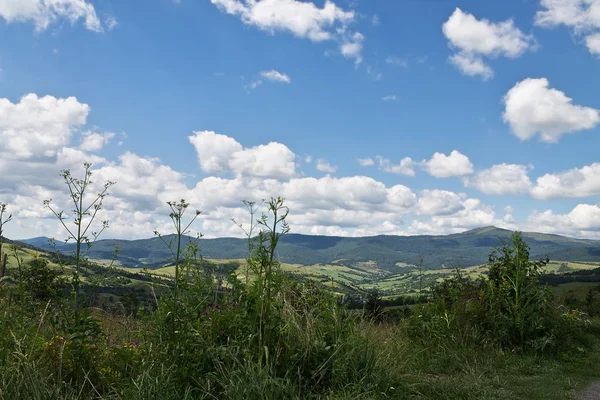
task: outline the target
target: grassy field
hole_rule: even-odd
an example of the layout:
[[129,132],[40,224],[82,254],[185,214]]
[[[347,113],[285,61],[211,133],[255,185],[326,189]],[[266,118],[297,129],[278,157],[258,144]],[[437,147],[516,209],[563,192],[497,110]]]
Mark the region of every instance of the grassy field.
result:
[[[294,275],[311,279],[325,283],[334,288],[352,287],[359,291],[363,291],[375,288],[383,293],[384,297],[391,297],[397,295],[418,293],[420,285],[420,274],[416,266],[403,263],[396,265],[404,270],[398,273],[394,273],[378,268],[375,262],[363,262],[348,266],[334,263],[327,264],[302,265],[281,263],[282,269]],[[561,273],[600,268],[600,262],[565,262],[552,259],[544,270],[548,273]],[[442,269],[423,269],[422,274],[422,288],[425,290],[433,284],[451,276],[455,273],[455,269],[449,268]],[[217,264],[239,263],[237,274],[240,279],[245,279],[246,259],[211,259],[207,261]],[[465,276],[472,278],[477,278],[487,272],[487,265],[479,265],[462,268],[461,273]],[[170,277],[174,276],[175,266],[167,266],[151,270],[150,273]],[[129,268],[114,264],[117,268],[130,272],[140,272],[141,268]],[[94,260],[106,265],[110,264],[111,260]],[[570,289],[562,288],[557,290],[559,294]]]
[[[321,348],[317,339],[330,319],[289,320],[275,330],[283,333],[295,326],[297,335],[286,340],[308,346],[298,357],[318,354],[326,360],[336,356],[336,363],[346,363],[339,371],[343,374],[357,367],[357,377],[337,377],[348,380],[312,397],[316,399],[533,399],[570,399],[592,382],[600,380],[600,340],[596,337],[587,343],[560,352],[543,354],[471,343],[456,327],[451,330],[431,331],[428,340],[413,332],[421,306],[413,306],[416,318],[376,323],[362,317],[359,311],[353,310],[354,322],[345,320],[346,337]],[[172,358],[172,352],[155,353],[165,344],[147,333],[161,328],[170,333],[169,325],[155,325],[157,320],[133,318],[122,300],[128,294],[148,291],[152,283],[124,275],[113,281],[113,293],[106,288],[99,289],[97,301],[104,306],[95,308],[97,317],[101,320],[106,340],[98,344],[103,350],[95,361],[98,371],[123,365],[122,356],[133,366],[128,377],[100,373],[93,382],[113,398],[148,398],[148,393],[137,389],[149,385],[159,394],[170,378],[172,394],[163,398],[183,398],[173,377],[164,375],[168,369],[150,370],[161,362],[183,362]],[[21,324],[11,325],[12,332],[22,332],[16,341],[6,333],[5,345],[15,347],[18,357],[6,357],[0,365],[0,400],[12,398],[20,391],[35,385],[44,394],[60,388],[38,367],[53,354],[52,345],[62,333],[53,331],[53,325],[45,324],[40,333],[37,318],[43,319],[43,304],[39,304],[40,316],[36,316],[30,326]],[[452,269],[436,269],[419,271],[407,265],[398,265],[403,271],[395,274],[379,269],[374,262],[357,265],[319,264],[307,266],[283,264],[282,269],[292,274],[333,285],[334,291],[346,284],[363,291],[375,287],[386,297],[393,293],[415,293],[422,279],[423,288],[454,273]],[[306,392],[296,392],[291,381],[268,381],[275,377],[242,365],[234,364],[222,370],[217,369],[205,378],[208,386],[218,384],[229,390],[256,390],[257,395],[232,393],[223,398],[264,398],[262,393],[276,393],[281,384],[290,399],[306,398]],[[215,324],[206,334],[204,341],[192,342],[184,354],[190,354],[195,348],[208,346],[216,358],[208,364],[224,362],[222,356],[237,357],[236,348],[217,344],[221,335],[237,325],[238,318],[244,316],[238,304],[222,312],[205,304],[206,310],[185,340],[191,341],[210,324]],[[583,301],[588,289],[598,283],[573,282],[553,287],[558,299],[574,292]],[[553,261],[548,270],[552,272],[600,267],[597,263],[568,263],[567,269],[561,261]],[[210,260],[216,267],[237,263],[236,273],[243,279],[246,260]],[[463,270],[464,275],[476,278],[486,271],[486,266],[473,266]],[[169,266],[149,271],[159,276],[170,277],[174,276],[174,266]],[[22,250],[19,254],[26,263],[41,254],[31,250]],[[86,280],[103,277],[104,272],[86,269]],[[17,383],[26,375],[19,375],[21,370],[29,371],[33,384]],[[34,356],[19,353],[20,342],[34,350]],[[114,265],[117,271],[140,273],[140,269]],[[237,336],[237,346],[243,346],[248,334]],[[328,309],[323,302],[320,307],[308,307],[311,311]],[[594,329],[600,333],[600,321],[593,319]],[[334,325],[326,327],[335,333],[341,325]],[[44,336],[43,342],[32,339],[39,334]],[[203,317],[207,313],[213,313],[215,319]],[[51,264],[52,268],[70,269]],[[10,268],[16,268],[15,262],[11,260]],[[125,345],[135,350],[121,350]],[[127,390],[123,395],[116,394],[122,389]],[[110,260],[101,260],[104,265],[110,264]],[[181,344],[179,339],[173,338],[174,343]],[[330,354],[326,352],[333,348],[337,349]],[[339,318],[339,310],[332,314]],[[233,325],[223,326],[227,320]]]

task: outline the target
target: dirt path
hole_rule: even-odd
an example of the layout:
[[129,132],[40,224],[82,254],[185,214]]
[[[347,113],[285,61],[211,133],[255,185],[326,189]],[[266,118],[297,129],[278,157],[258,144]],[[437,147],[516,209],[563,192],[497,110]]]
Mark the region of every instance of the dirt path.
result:
[[585,390],[576,395],[576,400],[600,400],[600,383],[594,383]]

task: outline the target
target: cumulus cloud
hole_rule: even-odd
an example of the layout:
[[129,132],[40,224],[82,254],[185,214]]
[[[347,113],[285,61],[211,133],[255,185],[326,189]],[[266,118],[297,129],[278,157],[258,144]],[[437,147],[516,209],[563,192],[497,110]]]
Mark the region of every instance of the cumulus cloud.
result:
[[[179,199],[187,192],[186,186],[182,183],[183,175],[170,167],[162,164],[159,158],[141,157],[131,152],[127,152],[119,156],[119,162],[104,166],[94,171],[96,181],[101,182],[111,181],[119,183],[112,187],[110,191],[113,195],[112,199],[119,198],[121,202],[115,201],[119,210],[132,212],[137,209],[152,212],[168,201]],[[114,204],[108,200],[107,205]],[[125,199],[129,201],[121,201]]]
[[337,171],[337,167],[332,165],[326,160],[321,158],[322,159],[317,160],[316,167],[318,171],[329,173],[334,173]]
[[188,138],[196,150],[201,169],[205,172],[210,173],[222,173],[230,171],[229,162],[233,154],[243,150],[242,145],[234,139],[226,135],[219,134],[212,131],[198,131]]
[[553,143],[557,142],[563,134],[592,129],[600,123],[600,114],[598,110],[588,107],[573,104],[572,99],[566,96],[563,92],[549,87],[549,81],[545,78],[536,79],[528,78],[514,85],[504,97],[505,109],[503,116],[505,122],[509,124],[514,134],[521,140],[528,140],[539,134],[542,141]]
[[535,46],[535,42],[532,36],[524,34],[520,29],[516,27],[511,19],[500,22],[492,22],[486,19],[478,19],[471,14],[463,12],[460,8],[456,8],[454,12],[442,26],[442,30],[449,42],[451,48],[455,49],[456,53],[450,57],[450,61],[465,75],[482,77],[485,81],[493,76],[493,70],[484,62],[484,57],[493,58],[501,56],[512,58],[518,57]]
[[448,155],[437,152],[428,160],[423,160],[421,163],[421,168],[432,176],[437,178],[460,177],[472,174],[473,172],[473,165],[468,157],[456,150],[454,150]]
[[365,167],[372,166],[376,164],[372,158],[361,158],[356,160],[359,164],[360,166]]
[[416,164],[410,157],[406,157],[401,160],[399,164],[393,164],[389,159],[377,156],[379,167],[382,171],[388,172],[410,176],[415,176],[414,167]]
[[581,168],[576,168],[560,173],[550,173],[537,178],[535,186],[532,188],[531,193],[534,198],[542,200],[547,200],[559,198],[571,198],[595,196],[600,195],[600,163],[595,163]]
[[[42,31],[48,28],[48,26],[60,20],[66,20],[72,24],[83,19],[86,29],[97,32],[102,32],[103,28],[93,5],[85,0],[5,0],[0,2],[0,17],[9,23],[18,22],[34,22],[36,31]],[[112,19],[107,22],[109,29],[112,29],[116,23],[115,17],[111,17]]]
[[84,151],[96,152],[102,149],[106,145],[115,137],[115,134],[111,132],[102,133],[90,132],[84,132],[82,140],[79,148]]
[[463,208],[455,213],[447,215],[434,215],[428,220],[414,220],[406,230],[406,234],[432,234],[436,235],[442,233],[458,233],[463,231],[480,227],[492,225],[509,229],[517,229],[517,226],[502,218],[497,216],[493,208],[484,204],[479,199],[468,199],[462,202]]
[[422,191],[417,207],[419,213],[425,215],[432,215],[436,216],[445,215],[450,215],[464,209],[461,198],[456,193],[442,190],[436,190],[426,190]]
[[0,149],[2,157],[10,159],[30,159],[56,157],[57,152],[69,143],[74,132],[85,124],[91,108],[86,104],[80,103],[75,97],[61,98],[50,96],[39,97],[35,94],[29,94],[22,97],[18,103],[13,103],[5,98],[0,98],[0,141],[3,145]]
[[274,70],[264,71],[260,72],[260,77],[263,79],[256,79],[252,81],[248,84],[243,87],[249,90],[253,90],[262,85],[265,81],[270,82],[290,84],[292,80],[287,74]]
[[337,178],[327,176],[319,179],[311,177],[303,178],[295,178],[283,184],[282,188],[284,197],[288,199],[301,210],[318,208],[319,209],[333,209],[338,207],[356,210],[371,210],[378,205],[383,206],[386,202],[387,190],[384,184],[368,177],[360,176]]
[[259,74],[265,79],[275,82],[284,83],[288,84],[291,83],[291,79],[287,74],[279,72],[275,70],[272,70],[268,71],[263,71]]
[[323,7],[319,7],[312,2],[293,0],[264,0],[260,1],[248,0],[210,0],[213,4],[228,14],[238,16],[245,24],[254,26],[262,30],[272,33],[280,31],[292,33],[296,37],[308,39],[314,42],[320,42],[334,40],[340,43],[340,52],[344,57],[354,59],[356,63],[360,63],[362,59],[361,53],[365,36],[358,32],[349,32],[347,26],[356,19],[354,11],[346,11],[330,0],[326,0]]
[[579,237],[600,238],[600,205],[596,204],[579,204],[566,214],[559,214],[555,213],[551,210],[547,210],[542,212],[533,212],[527,219],[526,224],[530,229],[545,232]]
[[[233,216],[242,222],[246,216],[241,200],[259,200],[277,196],[283,196],[291,209],[290,220],[294,232],[350,236],[393,234],[451,233],[486,225],[517,228],[510,206],[501,215],[479,200],[446,190],[424,189],[417,194],[405,185],[389,185],[367,176],[349,176],[338,178],[328,175],[321,178],[297,176],[295,154],[283,144],[274,142],[246,148],[229,136],[209,131],[196,132],[188,139],[197,151],[200,169],[210,175],[190,184],[191,178],[153,157],[145,157],[129,152],[120,155],[116,162],[94,155],[113,135],[86,131],[79,137],[90,109],[75,100],[48,98],[45,102],[33,96],[37,116],[47,122],[48,131],[58,138],[50,156],[33,145],[23,154],[0,157],[0,197],[12,207],[17,221],[8,233],[12,237],[43,235],[62,237],[57,224],[43,207],[42,200],[52,198],[58,209],[69,210],[68,197],[59,176],[60,169],[72,169],[74,176],[80,176],[83,162],[92,161],[94,186],[109,180],[118,182],[111,189],[100,218],[112,221],[112,227],[105,237],[139,238],[151,236],[153,231],[170,232],[166,202],[186,198],[193,208],[205,211],[195,228],[209,236],[240,236],[241,232],[230,220]],[[566,197],[573,193],[592,195],[600,192],[600,165],[593,164],[583,168],[556,174],[557,181],[547,176],[539,177],[531,193],[544,193],[543,198]],[[562,222],[565,234],[588,236],[599,235],[598,204],[581,204],[567,214],[556,214],[551,211],[533,214],[521,228],[540,223],[536,230],[549,231]],[[439,177],[469,175],[473,168],[467,157],[455,151],[447,155],[439,153],[420,164],[407,157],[397,165],[383,161],[383,167],[391,170],[418,166]],[[500,164],[466,178],[479,186],[485,181],[500,182],[502,187],[527,186],[526,167]],[[16,104],[3,100],[1,105],[10,112],[3,114],[1,132],[18,130],[25,144],[37,140],[36,118],[23,118],[34,114],[15,111]],[[374,159],[363,159],[362,165],[376,164]],[[324,165],[326,160],[317,160],[316,165]]]
[[596,55],[600,55],[600,31],[599,33],[593,34],[586,37],[585,41],[588,48],[591,53]]
[[361,33],[355,32],[355,33],[344,39],[340,47],[341,54],[346,58],[353,59],[356,65],[360,64],[362,61],[362,55],[363,45],[365,38]]
[[562,25],[571,28],[576,35],[583,36],[589,51],[593,54],[600,55],[600,3],[596,0],[541,0],[540,3],[542,9],[537,12],[535,18],[535,24],[542,27],[554,27]]
[[286,146],[280,143],[272,142],[265,145],[261,145],[246,149],[232,154],[229,164],[231,170],[238,174],[259,177],[289,178],[295,175],[295,154]]
[[472,56],[460,53],[449,56],[450,62],[458,68],[464,75],[473,76],[481,76],[483,80],[487,80],[493,77],[494,73],[491,67],[486,64],[485,63],[482,58]]
[[491,195],[503,195],[527,193],[530,189],[532,185],[528,173],[528,167],[521,165],[501,163],[477,172],[474,176],[465,179],[465,185],[476,189],[483,193]]
[[229,173],[257,177],[265,177],[288,178],[295,175],[295,154],[283,144],[272,142],[266,145],[261,145],[250,148],[243,148],[241,144],[234,139],[227,136],[210,131],[198,131],[188,138],[196,150],[201,169],[208,173]]

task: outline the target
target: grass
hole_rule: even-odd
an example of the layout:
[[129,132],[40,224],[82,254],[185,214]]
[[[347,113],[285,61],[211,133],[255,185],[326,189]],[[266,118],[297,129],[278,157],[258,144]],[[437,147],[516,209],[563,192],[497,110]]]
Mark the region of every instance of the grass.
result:
[[[330,287],[342,289],[346,286],[352,287],[360,291],[376,288],[387,297],[416,293],[419,287],[419,272],[415,269],[400,273],[393,273],[377,268],[375,261],[355,263],[352,267],[336,263],[305,265],[281,263],[281,269],[302,278],[306,278],[325,283]],[[545,269],[545,273],[558,273],[558,269],[565,263],[569,268],[569,272],[600,268],[600,262],[567,262],[551,260]],[[441,281],[454,274],[455,269],[447,268],[440,269],[429,269],[423,270],[423,287],[429,287],[432,283]],[[467,277],[477,278],[485,274],[488,270],[486,264],[461,268],[461,272]],[[240,263],[237,274],[240,279],[244,278],[245,259],[208,259],[207,261],[217,264],[226,264],[232,262]],[[150,270],[151,273],[170,277],[174,276],[175,270],[174,265]],[[115,267],[128,272],[140,272],[141,268],[130,268],[117,265]],[[404,263],[398,263],[398,267],[415,267]],[[109,264],[111,260],[93,260],[99,261],[105,265]],[[563,289],[557,289],[557,293],[562,295]],[[576,287],[579,285],[570,285],[565,288]]]
[[596,282],[571,282],[562,284],[550,288],[558,298],[563,297],[568,294],[572,294],[576,299],[583,301],[587,294],[589,289],[592,288],[597,287],[600,283]]
[[[287,379],[274,376],[272,371],[258,365],[237,360],[234,364],[223,364],[206,377],[206,384],[200,392],[182,392],[169,364],[163,359],[154,358],[159,345],[149,333],[156,329],[154,320],[110,313],[93,308],[93,313],[101,322],[106,342],[118,347],[137,343],[135,353],[126,352],[122,361],[102,356],[98,363],[141,363],[146,367],[136,369],[132,376],[106,376],[95,386],[85,380],[74,387],[67,384],[56,385],[56,375],[46,362],[46,352],[31,352],[26,349],[50,343],[56,333],[50,324],[37,324],[45,318],[36,317],[28,331],[18,330],[19,325],[13,325],[12,331],[0,331],[12,346],[11,355],[0,363],[0,400],[22,397],[43,399],[48,398],[75,399],[212,398],[210,385],[222,385],[221,398],[242,399],[282,398],[349,399],[534,399],[569,399],[595,381],[600,380],[600,340],[597,336],[589,346],[560,354],[537,355],[515,351],[504,351],[491,347],[465,346],[449,337],[445,342],[427,342],[411,337],[406,320],[391,324],[375,324],[363,319],[354,326],[348,342],[342,348],[349,352],[338,360],[344,371],[351,371],[352,366],[374,363],[369,374],[361,373],[343,385],[333,386],[328,392],[312,392],[300,389]],[[315,265],[307,267],[285,265],[283,269],[302,271],[302,275],[314,279],[329,277],[357,276],[357,272],[351,268],[338,265]],[[383,287],[411,283],[417,275],[413,270],[406,274],[389,277],[379,282]],[[580,293],[590,285],[580,283],[569,283],[554,288],[559,296],[573,290]],[[222,363],[230,357],[240,357],[233,350],[216,346],[206,348],[220,351]],[[134,279],[125,287],[135,289],[148,284]],[[173,267],[167,267],[153,271],[168,276],[173,273]],[[36,252],[24,251],[23,257],[35,258]],[[437,277],[440,271],[427,271],[427,277]],[[468,272],[476,276],[479,267],[471,267]],[[115,351],[105,343],[102,352]],[[358,276],[371,277],[380,271],[375,271]],[[116,268],[130,273],[140,269]],[[310,324],[301,329],[311,331],[315,326]],[[217,260],[224,264],[231,260]],[[31,341],[37,335],[39,340]]]
[[387,325],[362,325],[362,332],[375,346],[378,360],[387,371],[393,371],[398,391],[395,398],[418,399],[491,399],[537,399],[541,400],[552,399],[560,400],[573,398],[576,393],[586,387],[592,382],[600,379],[600,348],[597,343],[591,350],[577,354],[565,354],[558,357],[540,356],[475,348],[466,348],[449,344],[432,347],[417,343],[407,338],[401,326]]

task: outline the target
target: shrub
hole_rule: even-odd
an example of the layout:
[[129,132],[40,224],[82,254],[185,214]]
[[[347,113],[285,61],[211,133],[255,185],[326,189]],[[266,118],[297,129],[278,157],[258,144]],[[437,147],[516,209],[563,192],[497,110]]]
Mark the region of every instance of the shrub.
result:
[[[464,344],[473,343],[486,344],[490,343],[507,348],[532,349],[536,351],[545,351],[556,347],[558,336],[568,314],[558,312],[553,306],[551,291],[539,282],[539,278],[548,260],[530,261],[529,256],[529,248],[524,241],[520,232],[516,232],[511,236],[511,241],[492,251],[489,257],[489,274],[487,278],[474,279],[463,276],[458,270],[455,276],[435,285],[432,290],[433,304],[421,307],[412,320],[411,328],[413,333],[429,337],[450,338]],[[576,328],[579,319],[575,319],[569,325],[571,330]]]

